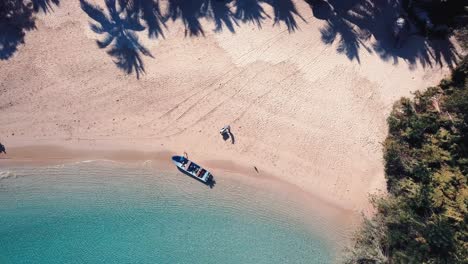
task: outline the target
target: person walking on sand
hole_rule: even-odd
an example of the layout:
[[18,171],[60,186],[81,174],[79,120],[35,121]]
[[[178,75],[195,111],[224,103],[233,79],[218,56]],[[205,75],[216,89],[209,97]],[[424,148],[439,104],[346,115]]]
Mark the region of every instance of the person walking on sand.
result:
[[0,153],[8,154],[6,153],[6,149],[5,147],[1,142],[0,144]]
[[231,126],[228,125],[224,126],[221,130],[220,128],[220,133],[225,141],[226,140],[229,138],[230,134],[230,127]]
[[228,125],[224,126],[220,131],[221,136],[222,135],[230,133],[230,125]]

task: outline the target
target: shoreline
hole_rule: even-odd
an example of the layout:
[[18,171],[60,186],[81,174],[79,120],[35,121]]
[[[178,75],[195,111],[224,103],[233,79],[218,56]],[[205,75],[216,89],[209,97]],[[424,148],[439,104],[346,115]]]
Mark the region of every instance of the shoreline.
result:
[[[124,166],[138,166],[147,161],[151,161],[160,172],[176,170],[170,160],[171,156],[177,153],[169,150],[147,151],[139,150],[119,149],[119,146],[90,149],[82,147],[73,148],[65,144],[61,146],[56,144],[49,144],[47,145],[27,145],[7,147],[7,155],[0,156],[0,168],[7,168],[13,166],[46,166],[67,164],[75,162],[92,161],[108,161],[117,162]],[[268,190],[282,196],[294,196],[299,201],[304,201],[299,206],[311,209],[318,216],[333,222],[336,226],[347,223],[352,230],[361,220],[361,212],[347,208],[337,203],[322,198],[292,183],[278,175],[274,175],[261,171],[258,173],[252,168],[226,160],[211,160],[195,159],[194,161],[206,168],[214,174],[215,178],[227,179],[240,182],[256,188]]]
[[[292,168],[293,164],[285,165],[283,169],[279,163],[271,163],[269,159],[264,160],[251,154],[246,155],[234,152],[225,147],[217,150],[208,142],[209,149],[194,147],[191,142],[185,146],[184,142],[176,141],[171,138],[135,138],[131,139],[111,138],[84,138],[64,139],[34,138],[19,136],[10,136],[3,140],[8,154],[0,156],[0,167],[10,164],[25,165],[57,165],[70,162],[76,162],[90,160],[107,160],[125,163],[138,163],[149,160],[156,162],[162,169],[172,169],[171,156],[187,152],[190,159],[207,168],[214,173],[222,174],[222,172],[234,173],[246,176],[247,181],[268,180],[292,187],[311,196],[315,201],[328,207],[341,210],[347,214],[362,215],[372,214],[373,210],[367,198],[363,200],[361,196],[367,197],[368,194],[357,196],[348,193],[343,187],[331,189],[318,187],[305,182],[301,183],[301,179],[318,177],[320,184],[333,185],[334,178],[327,179],[324,175],[311,175],[299,173],[306,168],[296,167],[288,173],[288,169]],[[379,188],[372,188],[371,193],[380,192]],[[333,195],[333,192],[341,192],[341,195]],[[255,167],[260,171],[256,173]],[[264,155],[270,153],[260,153]]]

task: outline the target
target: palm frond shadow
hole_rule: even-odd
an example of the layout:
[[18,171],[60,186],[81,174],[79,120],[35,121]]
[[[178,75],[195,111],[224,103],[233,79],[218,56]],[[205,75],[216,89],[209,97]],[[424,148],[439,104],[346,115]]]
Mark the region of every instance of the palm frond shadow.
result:
[[[317,18],[327,21],[326,25],[321,29],[322,41],[329,45],[338,40],[337,52],[345,54],[351,60],[357,60],[360,64],[359,52],[362,47],[369,53],[375,53],[384,61],[392,60],[396,64],[401,59],[408,63],[410,68],[414,68],[418,63],[423,67],[441,66],[445,64],[453,68],[461,57],[450,40],[435,40],[426,38],[413,26],[409,25],[402,45],[398,45],[392,33],[394,21],[399,17],[405,16],[401,1],[385,0],[351,0],[347,1],[331,0],[327,1],[319,0],[306,0],[311,7],[313,15]],[[374,39],[372,44],[366,44],[371,37]]]
[[205,36],[203,28],[199,19],[204,16],[203,12],[202,14],[204,1],[202,0],[192,0],[188,1],[184,0],[169,0],[168,14],[166,16],[166,20],[171,19],[174,21],[181,18],[185,28],[185,36],[195,37],[200,36]]
[[261,4],[268,4],[273,10],[273,26],[281,26],[281,23],[285,25],[289,33],[292,33],[299,29],[296,18],[300,18],[303,22],[307,22],[298,11],[293,0],[236,0],[235,3],[236,10],[235,17],[245,23],[254,23],[258,28],[262,28],[265,19],[270,19],[271,17],[267,14]]
[[234,13],[231,9],[229,5],[232,1],[230,0],[223,1],[217,0],[206,0],[202,8],[202,12],[205,16],[213,21],[215,25],[214,32],[221,32],[225,26],[231,33],[235,33],[235,27],[239,25],[236,18]]
[[356,59],[360,64],[359,49],[362,47],[369,51],[369,49],[363,41],[360,36],[361,34],[351,25],[349,21],[334,16],[328,20],[326,25],[320,30],[321,34],[321,38],[324,43],[330,45],[339,37],[339,42],[337,46],[337,52],[341,53],[346,55],[348,59],[352,60]]
[[294,3],[290,0],[268,0],[267,2],[272,6],[274,15],[274,25],[279,25],[282,21],[286,26],[290,33],[296,31],[298,27],[295,16],[299,18],[304,22],[306,21],[299,13],[296,8]]
[[235,18],[245,23],[251,23],[255,24],[258,28],[262,28],[263,20],[270,17],[265,12],[263,8],[258,0],[235,0]]
[[126,6],[118,5],[115,0],[105,0],[107,12],[100,8],[89,3],[85,0],[80,0],[82,10],[94,21],[90,23],[91,30],[99,35],[103,35],[103,39],[95,41],[100,49],[108,48],[107,52],[113,59],[114,63],[128,74],[135,72],[137,78],[139,78],[141,73],[145,73],[144,63],[141,54],[145,56],[153,57],[148,49],[139,42],[138,37],[135,32],[140,32],[146,29],[140,22],[137,13],[133,13],[126,11]]
[[53,11],[54,10],[54,6],[59,6],[60,2],[60,0],[32,0],[33,6],[34,11],[37,12],[41,11],[45,13],[49,13]]
[[35,0],[31,1],[17,0],[0,0],[0,60],[6,60],[12,57],[17,50],[19,45],[24,43],[24,39],[26,32],[36,29],[34,13],[44,8],[46,13],[50,10],[53,4],[58,5],[60,0]]
[[164,37],[164,31],[167,27],[166,28],[165,20],[160,7],[159,1],[149,0],[120,0],[121,4],[120,5],[126,7],[127,12],[137,17],[142,19],[144,21],[148,31],[148,37],[153,38]]

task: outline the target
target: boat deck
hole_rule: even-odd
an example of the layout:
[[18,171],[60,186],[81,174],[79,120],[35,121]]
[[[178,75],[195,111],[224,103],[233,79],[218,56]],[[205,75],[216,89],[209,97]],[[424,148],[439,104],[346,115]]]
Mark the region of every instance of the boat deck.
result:
[[198,179],[206,183],[210,181],[212,176],[209,172],[197,164],[183,157],[179,156],[174,156],[173,160],[178,167],[193,177]]

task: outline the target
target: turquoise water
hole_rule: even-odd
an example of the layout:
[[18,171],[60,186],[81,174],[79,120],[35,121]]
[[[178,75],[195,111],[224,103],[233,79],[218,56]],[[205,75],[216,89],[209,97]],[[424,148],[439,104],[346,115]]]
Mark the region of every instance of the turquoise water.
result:
[[24,167],[1,169],[0,188],[0,264],[38,263],[108,263],[323,263],[331,263],[333,258],[331,247],[325,239],[299,222],[295,223],[294,210],[281,213],[281,209],[268,209],[269,204],[278,204],[278,208],[289,208],[287,204],[281,207],[281,201],[275,199],[275,195],[260,192],[240,183],[219,180],[212,190],[181,174],[157,172],[154,168],[127,168],[113,164],[80,163],[63,166],[35,168]]

